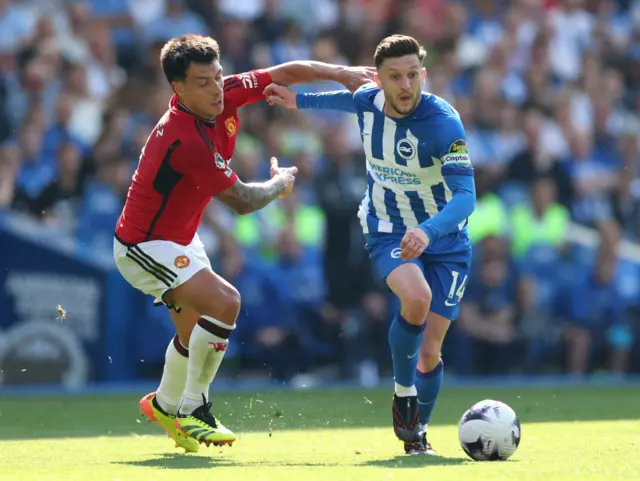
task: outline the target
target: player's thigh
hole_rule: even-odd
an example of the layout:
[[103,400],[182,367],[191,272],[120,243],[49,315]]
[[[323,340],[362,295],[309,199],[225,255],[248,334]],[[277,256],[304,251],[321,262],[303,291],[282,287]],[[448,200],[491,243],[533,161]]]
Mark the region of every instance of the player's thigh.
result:
[[114,257],[119,270],[130,284],[155,298],[155,303],[162,303],[169,307],[188,308],[201,314],[210,316],[228,325],[233,325],[239,311],[240,295],[234,287],[212,271],[209,260],[202,244],[197,235],[191,244],[185,246],[167,241],[153,241],[132,245],[123,245],[116,242],[114,249]]
[[432,296],[430,312],[437,314],[445,319],[453,321],[457,319],[459,312],[459,305],[464,296],[470,268],[470,262],[466,261],[460,262],[435,262],[429,263],[425,269],[425,278],[431,288]]
[[178,336],[182,345],[188,348],[191,334],[193,329],[197,323],[201,316],[201,314],[193,309],[188,307],[183,307],[178,310],[170,309],[169,311]]
[[401,236],[389,234],[375,237],[368,237],[366,247],[376,274],[385,281],[389,288],[399,299],[401,304],[405,304],[413,298],[418,297],[430,296],[429,286],[425,280],[422,261],[418,259],[413,259],[405,262],[400,258],[401,248],[400,249]]
[[164,293],[171,289],[176,287],[189,278],[198,267],[194,264],[183,260],[187,253],[187,247],[178,245],[167,241],[144,242],[139,244],[123,244],[114,239],[114,261],[119,271],[126,281],[135,288],[154,297],[156,305],[164,303],[162,299]]
[[421,264],[413,262],[406,262],[394,269],[387,277],[387,284],[389,288],[398,298],[403,306],[409,303],[421,303],[428,310],[431,297],[431,292],[430,287],[425,278]]
[[188,308],[194,311],[213,318],[229,326],[234,325],[240,309],[240,294],[230,283],[214,272],[207,266],[194,274],[189,280],[175,288],[165,292],[164,299],[166,303]]

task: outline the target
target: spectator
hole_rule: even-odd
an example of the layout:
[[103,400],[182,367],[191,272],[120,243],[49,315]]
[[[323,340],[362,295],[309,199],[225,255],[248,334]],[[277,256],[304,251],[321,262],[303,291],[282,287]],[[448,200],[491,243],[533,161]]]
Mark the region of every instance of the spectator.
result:
[[567,354],[567,369],[570,374],[585,375],[594,367],[593,360],[607,356],[606,364],[611,373],[626,373],[632,341],[631,332],[627,320],[625,304],[615,280],[616,263],[614,246],[605,241],[602,246],[597,260],[591,270],[575,278],[571,292],[571,311],[565,330]]
[[231,238],[227,237],[223,245],[219,273],[242,292],[243,305],[237,321],[236,344],[230,346],[233,351],[227,354],[240,355],[246,362],[244,368],[266,368],[271,378],[280,381],[287,381],[294,375],[299,364],[298,334],[293,313],[293,308],[286,297],[285,287],[259,263],[247,262],[241,247]]
[[518,322],[521,315],[528,310],[530,303],[530,286],[525,278],[520,274],[514,261],[509,257],[505,239],[496,237],[488,237],[482,241],[480,257],[476,262],[465,291],[465,301],[462,305],[455,338],[456,351],[460,353],[455,360],[457,372],[465,374],[503,375],[518,369],[523,357],[518,354],[520,347],[518,341]]
[[569,214],[566,208],[557,202],[557,196],[555,183],[549,175],[542,175],[534,179],[531,186],[531,204],[521,203],[513,207],[511,214],[511,249],[514,257],[521,257],[527,254],[534,246],[547,245],[557,248],[565,242],[568,226]]

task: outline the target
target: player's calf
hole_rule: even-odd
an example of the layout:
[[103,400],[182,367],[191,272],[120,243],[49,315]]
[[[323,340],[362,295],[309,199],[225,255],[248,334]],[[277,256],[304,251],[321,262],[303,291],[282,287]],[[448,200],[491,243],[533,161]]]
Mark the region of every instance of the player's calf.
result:
[[167,294],[167,301],[179,305],[184,305],[202,314],[191,332],[189,343],[189,357],[186,384],[175,424],[183,432],[203,443],[229,443],[235,440],[233,433],[220,424],[211,413],[211,404],[208,400],[209,387],[219,368],[226,352],[231,334],[235,328],[235,323],[240,307],[240,295],[233,286],[209,269],[204,269],[195,275],[187,282]]
[[387,278],[387,282],[392,291],[398,296],[401,306],[401,312],[397,314],[389,330],[389,341],[393,362],[395,391],[392,408],[392,414],[394,431],[397,437],[404,442],[415,443],[419,441],[421,436],[415,381],[416,367],[426,319],[431,300],[431,292],[420,267],[414,263],[406,263],[395,268]]

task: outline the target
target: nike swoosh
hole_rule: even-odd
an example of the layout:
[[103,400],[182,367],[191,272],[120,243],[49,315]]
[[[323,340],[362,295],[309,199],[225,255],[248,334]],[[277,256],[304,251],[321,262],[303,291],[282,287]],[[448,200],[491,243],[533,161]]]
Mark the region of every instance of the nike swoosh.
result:
[[450,303],[449,301],[445,301],[445,306],[452,307],[456,306],[458,304],[456,303]]
[[416,353],[415,353],[412,355],[407,356],[409,360],[410,359],[411,359],[415,357],[418,353],[417,351]]

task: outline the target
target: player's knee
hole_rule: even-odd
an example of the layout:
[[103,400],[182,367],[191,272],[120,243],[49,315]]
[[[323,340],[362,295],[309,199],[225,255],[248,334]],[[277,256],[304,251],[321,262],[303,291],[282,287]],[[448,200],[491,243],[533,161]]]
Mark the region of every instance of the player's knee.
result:
[[415,289],[409,292],[400,299],[402,312],[405,318],[409,323],[418,325],[424,322],[429,311],[431,302],[431,291],[428,289]]
[[214,291],[208,294],[203,303],[201,314],[210,316],[221,322],[230,326],[234,325],[240,311],[241,301],[240,293],[234,287],[229,284],[216,285]]
[[418,368],[421,372],[426,373],[434,370],[438,365],[441,359],[440,350],[434,348],[430,346],[423,346],[420,351],[420,356],[418,366]]
[[219,320],[229,325],[234,325],[239,314],[241,305],[241,296],[237,289],[230,285],[227,285],[223,290],[223,291],[219,297],[222,314],[220,316]]

